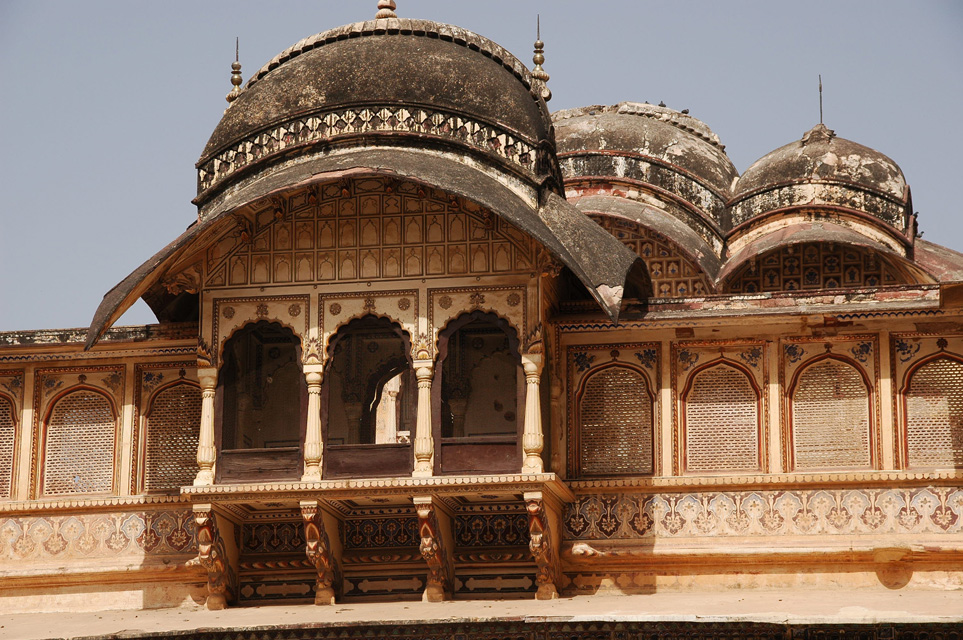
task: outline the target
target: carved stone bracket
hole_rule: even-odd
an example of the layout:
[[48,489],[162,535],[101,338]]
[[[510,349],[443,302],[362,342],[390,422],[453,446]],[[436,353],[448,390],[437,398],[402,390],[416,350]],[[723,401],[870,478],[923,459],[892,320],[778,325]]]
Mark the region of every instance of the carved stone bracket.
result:
[[[342,582],[340,564],[337,557],[336,548],[332,546],[325,523],[325,514],[316,500],[303,500],[299,502],[304,525],[307,558],[315,568],[317,572],[315,605],[327,605],[334,604],[340,593]],[[338,531],[335,526],[334,533]]]
[[218,529],[216,517],[211,504],[196,504],[193,508],[197,530],[198,552],[198,561],[208,572],[208,588],[207,609],[212,610],[220,610],[226,608],[229,602],[235,599],[237,592],[237,576],[231,564],[225,543]]
[[554,538],[558,528],[559,519],[557,511],[543,499],[542,491],[523,493],[528,515],[530,540],[529,547],[536,564],[536,600],[550,600],[558,597],[557,587],[561,576],[559,554]]
[[431,497],[417,496],[412,498],[418,514],[420,542],[420,551],[428,566],[427,585],[422,599],[426,602],[439,602],[451,599],[453,584],[453,570],[451,560],[450,519],[436,504]]

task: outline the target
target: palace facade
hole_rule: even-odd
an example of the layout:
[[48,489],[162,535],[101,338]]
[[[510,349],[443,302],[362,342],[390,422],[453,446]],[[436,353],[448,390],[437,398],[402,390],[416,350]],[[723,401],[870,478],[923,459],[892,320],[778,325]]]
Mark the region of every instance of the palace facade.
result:
[[[710,128],[685,112],[634,101],[551,113],[540,42],[532,71],[494,42],[455,26],[396,17],[393,2],[382,0],[377,18],[303,39],[271,60],[242,86],[238,64],[227,110],[197,164],[197,222],[105,295],[89,329],[0,333],[0,601],[7,612],[293,603],[510,598],[733,588],[961,590],[963,578],[963,255],[919,238],[909,188],[896,162],[819,124],[739,174]],[[156,326],[112,326],[138,298],[157,314]]]

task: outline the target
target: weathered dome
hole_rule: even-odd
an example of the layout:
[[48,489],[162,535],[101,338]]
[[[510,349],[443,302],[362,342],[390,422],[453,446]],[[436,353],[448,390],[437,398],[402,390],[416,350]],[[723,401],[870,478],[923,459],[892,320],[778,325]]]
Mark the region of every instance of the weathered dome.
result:
[[739,224],[753,217],[777,209],[805,204],[836,206],[863,212],[883,220],[900,229],[905,227],[909,191],[902,171],[894,161],[880,152],[837,136],[823,124],[818,124],[796,141],[773,151],[757,161],[744,172],[735,185],[732,207],[732,224]]
[[[699,183],[726,197],[737,173],[717,135],[702,122],[688,115],[668,108],[647,104],[624,102],[614,106],[594,106],[561,111],[552,115],[556,125],[557,148],[560,155],[591,151],[599,151],[616,154],[621,152],[643,156],[680,170]],[[670,191],[675,189],[667,184],[655,184]]]
[[550,139],[551,121],[548,110],[526,67],[506,50],[485,38],[464,29],[429,21],[392,18],[374,20],[340,27],[303,40],[282,53],[254,74],[227,110],[207,144],[198,163],[198,200],[237,171],[295,148],[360,136],[399,139],[411,134],[469,148],[495,157],[515,170],[537,175],[538,144]]

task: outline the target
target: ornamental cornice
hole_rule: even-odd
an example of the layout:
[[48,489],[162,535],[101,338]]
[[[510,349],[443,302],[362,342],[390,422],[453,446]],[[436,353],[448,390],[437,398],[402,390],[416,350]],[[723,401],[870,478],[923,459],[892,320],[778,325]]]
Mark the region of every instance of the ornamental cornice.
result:
[[39,512],[64,511],[74,511],[78,510],[89,511],[109,510],[119,507],[167,505],[177,504],[186,506],[190,503],[186,498],[180,495],[159,494],[155,495],[86,497],[24,501],[0,502],[0,513],[9,514],[19,513],[24,514]]
[[274,156],[323,142],[332,142],[353,136],[379,134],[408,134],[453,142],[506,160],[531,176],[536,172],[536,142],[497,125],[433,107],[386,105],[371,105],[322,110],[274,125],[231,145],[198,166],[198,193],[202,194],[226,181],[241,170]]

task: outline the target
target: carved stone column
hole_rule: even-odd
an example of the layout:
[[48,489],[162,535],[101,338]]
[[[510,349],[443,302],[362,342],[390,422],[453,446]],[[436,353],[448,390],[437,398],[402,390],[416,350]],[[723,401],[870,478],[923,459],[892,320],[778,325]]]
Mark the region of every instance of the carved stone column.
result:
[[450,554],[451,544],[450,517],[437,506],[431,496],[415,496],[413,500],[418,514],[420,542],[420,551],[428,566],[427,584],[422,599],[426,602],[439,602],[451,599],[454,581]]
[[528,354],[521,357],[526,379],[526,395],[524,425],[522,442],[524,457],[522,469],[522,473],[542,473],[544,469],[541,454],[544,444],[541,415],[540,398],[540,377],[542,366],[542,354]]
[[338,548],[331,544],[327,529],[332,528],[335,536],[337,535],[336,523],[331,528],[325,525],[325,514],[317,500],[301,500],[300,507],[305,529],[306,553],[308,559],[317,570],[315,605],[333,605],[340,592],[342,582],[340,566],[338,559]]
[[553,533],[558,530],[559,514],[553,511],[543,498],[541,491],[523,493],[529,520],[530,549],[536,564],[536,600],[548,600],[558,598],[557,586],[561,577],[559,556]]
[[307,417],[304,450],[304,472],[302,478],[302,482],[315,482],[321,480],[321,468],[323,451],[321,421],[321,386],[323,378],[323,365],[303,365],[308,392]]
[[451,411],[452,417],[452,436],[457,437],[463,437],[465,434],[464,430],[467,405],[468,401],[467,398],[456,398],[448,397],[448,405]]
[[416,429],[414,444],[414,453],[415,459],[413,477],[425,477],[432,476],[434,471],[434,455],[431,413],[431,389],[433,370],[433,363],[429,360],[415,360],[414,364],[417,380],[418,389]]
[[214,436],[214,407],[218,372],[216,368],[200,368],[197,372],[202,392],[202,401],[200,427],[197,454],[197,461],[199,469],[194,481],[194,486],[214,485],[214,468],[216,460],[216,452]]
[[208,594],[206,606],[210,610],[222,610],[236,597],[237,576],[231,565],[225,543],[218,529],[216,516],[212,504],[194,504],[193,509],[197,530],[198,552],[198,561],[208,572]]

